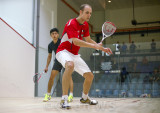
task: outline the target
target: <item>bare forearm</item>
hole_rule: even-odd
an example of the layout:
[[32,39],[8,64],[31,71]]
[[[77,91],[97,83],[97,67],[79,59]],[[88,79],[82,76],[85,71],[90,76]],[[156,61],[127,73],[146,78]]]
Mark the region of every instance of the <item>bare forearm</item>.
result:
[[92,40],[90,36],[86,37],[83,38],[87,41],[85,42],[88,42],[94,44],[98,44],[93,40]]
[[49,65],[51,60],[51,57],[49,57],[48,56],[47,61],[46,67],[48,68]]
[[90,43],[97,44],[95,41],[91,39],[92,40],[87,41]]
[[95,48],[93,43],[86,42],[82,40],[77,39],[73,39],[73,43],[77,46],[91,48]]
[[75,45],[77,46],[91,48],[98,49],[103,51],[109,54],[109,55],[113,53],[112,52],[110,49],[111,48],[105,48],[99,44],[95,43],[95,45],[93,41],[93,43],[86,42],[82,40],[75,38],[72,39],[72,40]]

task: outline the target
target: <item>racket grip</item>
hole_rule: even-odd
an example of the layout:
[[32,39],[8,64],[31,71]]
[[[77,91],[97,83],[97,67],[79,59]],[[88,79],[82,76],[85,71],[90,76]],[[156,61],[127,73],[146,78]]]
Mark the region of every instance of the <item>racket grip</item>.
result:
[[37,81],[38,82],[40,80],[41,76],[40,76]]
[[105,38],[103,38],[100,43],[102,43],[104,39]]

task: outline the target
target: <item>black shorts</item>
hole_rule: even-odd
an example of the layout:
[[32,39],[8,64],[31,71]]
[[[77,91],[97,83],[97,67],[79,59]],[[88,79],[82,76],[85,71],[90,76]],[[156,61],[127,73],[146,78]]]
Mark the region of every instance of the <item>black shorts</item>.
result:
[[56,58],[55,57],[54,64],[52,70],[56,70],[60,72],[61,72],[62,67],[61,63],[58,62]]

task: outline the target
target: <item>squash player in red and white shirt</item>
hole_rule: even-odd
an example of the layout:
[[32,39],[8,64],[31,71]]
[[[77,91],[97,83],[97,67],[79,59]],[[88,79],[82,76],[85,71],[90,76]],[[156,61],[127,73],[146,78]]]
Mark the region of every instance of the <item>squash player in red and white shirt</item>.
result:
[[[90,99],[88,95],[94,76],[88,66],[80,56],[78,53],[80,47],[92,48],[96,49],[101,50],[109,54],[112,54],[112,52],[110,48],[104,48],[102,45],[102,43],[98,43],[98,44],[93,40],[91,38],[89,32],[89,26],[87,22],[90,18],[91,16],[92,10],[91,6],[87,4],[83,4],[82,6],[81,4],[79,15],[77,18],[71,19],[66,23],[62,36],[61,42],[57,50],[56,55],[57,60],[60,62],[65,69],[62,80],[62,94],[61,107],[63,108],[67,108],[67,109],[71,108],[67,101],[68,99],[69,82],[71,79],[72,72],[75,71],[77,72],[85,78],[83,86],[82,98],[80,100],[81,103],[87,103],[92,105],[96,105],[98,102],[95,100]],[[82,40],[84,37],[85,41]]]

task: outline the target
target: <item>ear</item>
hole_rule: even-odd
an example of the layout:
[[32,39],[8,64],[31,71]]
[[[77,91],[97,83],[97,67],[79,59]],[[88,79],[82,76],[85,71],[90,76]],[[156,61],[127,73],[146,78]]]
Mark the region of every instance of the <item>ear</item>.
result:
[[81,15],[83,11],[81,9],[79,13]]

